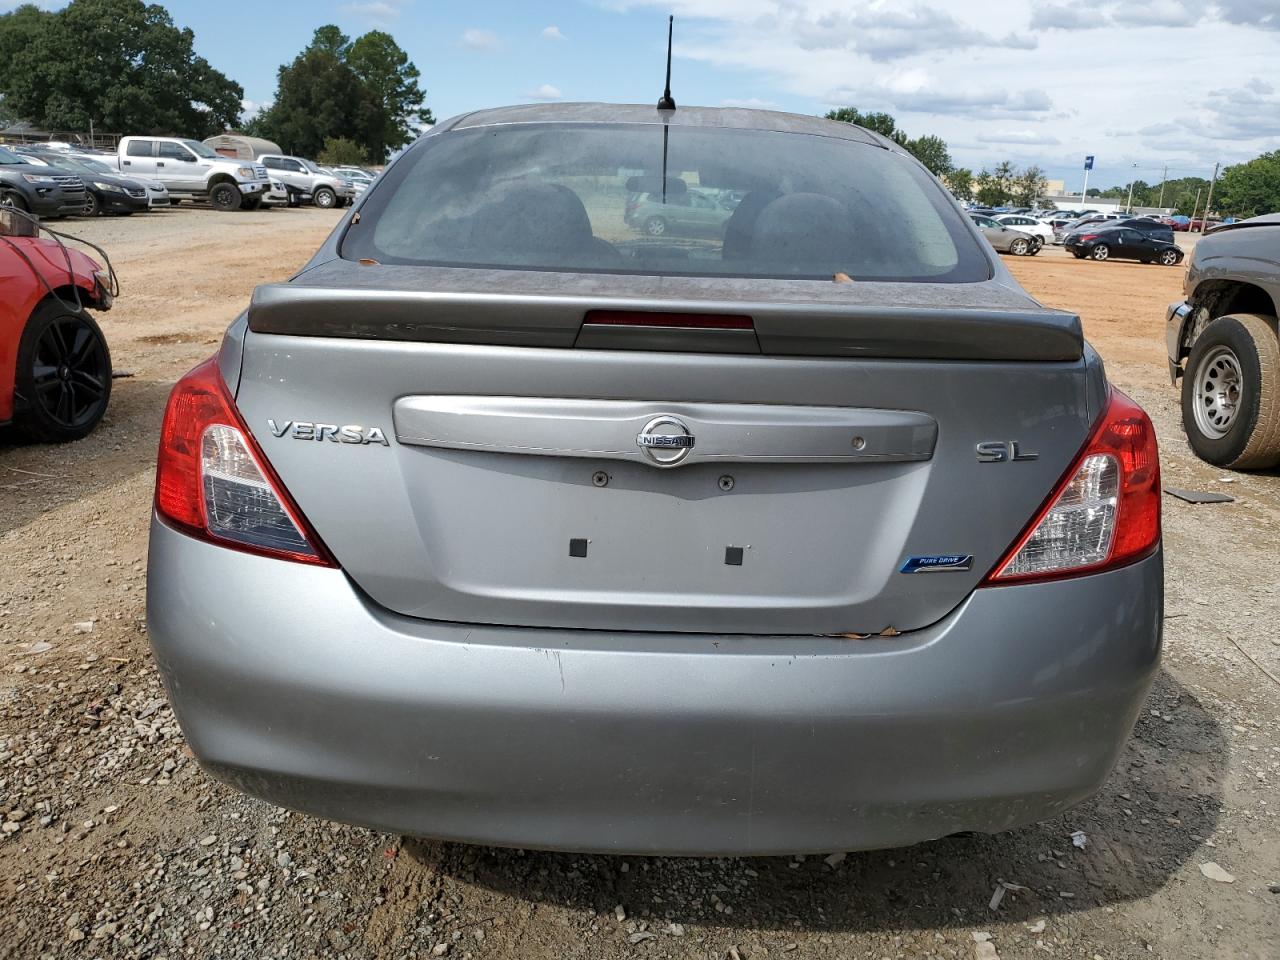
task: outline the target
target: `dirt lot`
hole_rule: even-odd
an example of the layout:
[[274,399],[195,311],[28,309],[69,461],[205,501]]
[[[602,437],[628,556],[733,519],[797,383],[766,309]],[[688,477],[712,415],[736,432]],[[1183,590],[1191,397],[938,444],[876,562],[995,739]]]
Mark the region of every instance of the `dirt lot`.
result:
[[[209,353],[256,283],[284,277],[304,261],[338,216],[313,209],[226,216],[189,209],[74,227],[109,246],[123,280],[123,296],[103,322],[122,378],[105,426],[90,439],[68,448],[26,447],[0,435],[0,861],[0,958],[524,957],[874,958],[1275,958],[1280,956],[1280,689],[1261,669],[1280,675],[1276,558],[1280,556],[1280,477],[1226,474],[1192,459],[1183,440],[1161,348],[1164,306],[1177,297],[1183,270],[1131,264],[1078,262],[1055,250],[1010,263],[1022,282],[1046,303],[1080,312],[1115,381],[1152,411],[1160,434],[1167,483],[1230,493],[1231,505],[1194,507],[1166,497],[1167,618],[1165,666],[1132,739],[1102,795],[1059,819],[1004,836],[947,839],[911,848],[826,859],[697,860],[612,858],[434,846],[313,820],[236,795],[205,777],[186,751],[151,662],[144,627],[144,565],[155,440],[165,395],[174,378]],[[1210,879],[1201,870],[1216,862],[1235,882]],[[1001,881],[1012,884],[995,910],[988,905]]]

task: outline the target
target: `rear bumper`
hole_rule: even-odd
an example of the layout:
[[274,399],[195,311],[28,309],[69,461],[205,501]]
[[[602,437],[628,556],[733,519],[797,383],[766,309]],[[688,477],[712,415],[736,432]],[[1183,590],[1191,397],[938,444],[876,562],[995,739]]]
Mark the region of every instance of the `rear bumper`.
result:
[[520,847],[638,853],[769,854],[899,846],[960,831],[997,832],[1054,816],[1100,788],[1135,721],[1158,664],[1162,618],[1162,558],[1158,555],[1118,571],[1054,583],[979,590],[934,627],[889,640],[851,640],[536,630],[439,623],[392,616],[368,603],[340,571],[279,562],[209,546],[153,522],[148,587],[149,634],[178,717],[196,755],[211,773],[249,793],[320,816],[411,834]]

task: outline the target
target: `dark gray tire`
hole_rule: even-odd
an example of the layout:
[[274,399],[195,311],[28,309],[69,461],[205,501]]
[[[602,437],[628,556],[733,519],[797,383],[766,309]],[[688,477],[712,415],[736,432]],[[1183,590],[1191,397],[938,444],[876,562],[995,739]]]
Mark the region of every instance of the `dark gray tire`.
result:
[[313,202],[317,207],[325,209],[331,209],[337,205],[337,198],[336,193],[331,189],[323,186],[315,190],[313,196]]
[[1280,465],[1280,346],[1275,318],[1252,314],[1235,314],[1214,319],[1194,342],[1183,379],[1181,401],[1184,428],[1193,451],[1201,458],[1214,465],[1239,469],[1266,469]]
[[99,201],[96,195],[91,191],[86,191],[85,205],[81,215],[85,217],[93,217],[100,216],[103,212]]
[[239,210],[244,199],[241,192],[235,184],[228,182],[222,182],[214,185],[210,191],[210,202],[215,209],[224,212],[229,212]]
[[262,204],[262,200],[260,196],[256,196],[249,198],[244,198],[241,203],[240,209],[247,211],[257,210]]

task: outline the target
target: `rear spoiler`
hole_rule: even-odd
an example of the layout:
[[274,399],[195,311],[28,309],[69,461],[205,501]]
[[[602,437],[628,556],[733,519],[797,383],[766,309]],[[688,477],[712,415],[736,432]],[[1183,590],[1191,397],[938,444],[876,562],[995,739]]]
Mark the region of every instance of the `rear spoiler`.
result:
[[[643,296],[514,294],[320,287],[277,283],[256,288],[248,313],[249,329],[255,333],[352,339],[561,348],[639,349],[811,356],[1005,361],[1079,361],[1083,352],[1083,335],[1078,315],[1033,306],[1004,308],[813,303],[776,301],[683,299]],[[583,329],[587,314],[592,311],[749,317],[748,329],[682,329],[650,323],[642,328]]]

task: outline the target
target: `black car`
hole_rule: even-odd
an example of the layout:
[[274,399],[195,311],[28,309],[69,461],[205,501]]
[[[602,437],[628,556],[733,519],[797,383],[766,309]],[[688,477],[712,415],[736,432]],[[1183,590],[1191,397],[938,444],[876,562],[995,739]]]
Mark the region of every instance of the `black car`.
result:
[[1184,257],[1183,251],[1173,243],[1134,228],[1130,225],[1107,224],[1096,229],[1085,229],[1069,234],[1064,241],[1065,248],[1078,258],[1090,258],[1100,261],[1111,259],[1132,259],[1171,266],[1177,265]]
[[1107,226],[1112,227],[1128,227],[1139,231],[1147,235],[1170,243],[1174,242],[1172,227],[1158,220],[1147,218],[1135,218],[1126,220],[1120,220]]
[[145,185],[133,179],[125,177],[99,161],[69,157],[61,153],[28,151],[27,155],[49,166],[55,173],[76,175],[83,181],[87,192],[80,213],[84,216],[95,216],[107,213],[127,215],[149,210],[149,195]]
[[0,206],[8,206],[43,217],[56,217],[82,213],[86,203],[86,188],[80,177],[46,166],[28,163],[26,158],[0,146]]

